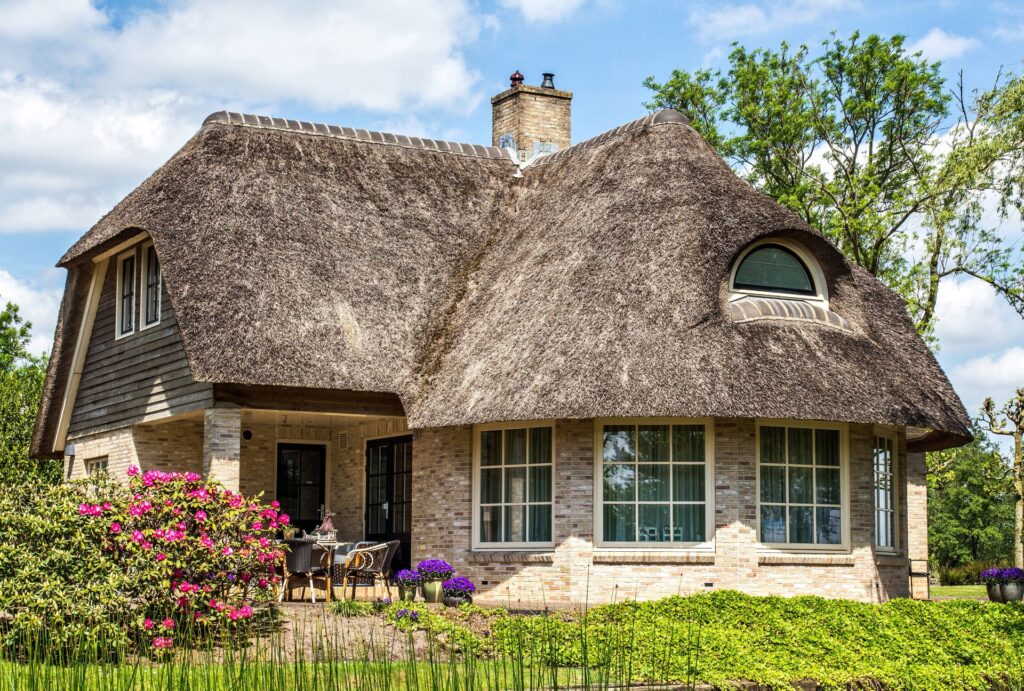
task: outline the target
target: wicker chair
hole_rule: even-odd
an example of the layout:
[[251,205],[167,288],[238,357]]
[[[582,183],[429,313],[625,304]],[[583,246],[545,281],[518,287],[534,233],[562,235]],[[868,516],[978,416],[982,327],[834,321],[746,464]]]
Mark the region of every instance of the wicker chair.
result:
[[397,539],[385,543],[353,549],[346,557],[344,565],[335,565],[335,584],[340,579],[343,600],[345,596],[345,591],[350,585],[352,590],[351,599],[355,599],[357,585],[371,586],[375,589],[379,582],[383,582],[389,598],[391,597],[390,581],[391,573],[391,564],[401,544]]
[[312,602],[315,603],[315,580],[323,580],[326,599],[330,603],[331,593],[331,574],[330,565],[323,565],[324,557],[330,552],[315,542],[299,539],[290,539],[285,541],[289,549],[286,555],[285,571],[278,600],[283,602],[286,592],[291,600],[290,590],[297,585],[310,588]]

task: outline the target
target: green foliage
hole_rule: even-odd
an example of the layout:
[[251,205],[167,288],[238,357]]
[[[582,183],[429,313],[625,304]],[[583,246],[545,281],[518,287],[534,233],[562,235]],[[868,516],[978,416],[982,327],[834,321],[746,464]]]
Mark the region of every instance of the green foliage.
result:
[[696,129],[752,183],[822,231],[851,259],[904,296],[921,333],[931,334],[940,279],[955,275],[972,275],[989,283],[1024,316],[1024,273],[1020,251],[1003,243],[995,229],[982,226],[981,201],[986,192],[1001,195],[1004,213],[1011,204],[1020,207],[1024,149],[1024,85],[1014,75],[1000,76],[993,88],[982,93],[949,92],[936,64],[906,50],[903,36],[884,37],[854,33],[847,41],[831,36],[814,57],[807,47],[751,50],[734,44],[726,72],[675,70],[667,81],[644,80],[653,93],[648,109],[675,108],[688,116]]
[[36,461],[28,458],[32,433],[41,397],[46,367],[46,357],[34,357],[28,353],[27,346],[30,336],[31,324],[23,320],[16,305],[9,303],[0,313],[0,483],[11,483],[29,478],[38,478],[51,483],[59,481],[61,474],[60,460]]
[[372,602],[352,600],[334,600],[331,604],[330,608],[333,613],[339,616],[347,618],[352,617],[365,617],[374,614],[376,610]]
[[971,564],[971,569],[977,569],[974,579],[985,566],[1010,561],[1013,550],[1014,508],[1015,495],[1011,470],[1001,456],[998,449],[981,429],[976,429],[974,442],[965,446],[929,454],[927,459],[928,515],[929,543],[931,561],[940,571],[949,573],[949,567]]
[[1009,560],[999,562],[975,561],[953,566],[936,565],[935,568],[940,584],[944,586],[953,586],[976,585],[980,583],[980,574],[990,568],[1004,569],[1009,567]]
[[0,543],[0,627],[0,649],[17,656],[27,655],[26,645],[43,658],[66,655],[66,651],[103,640],[110,650],[163,648],[186,636],[202,638],[219,635],[252,616],[252,600],[268,596],[276,577],[269,572],[282,555],[272,541],[260,535],[263,529],[273,529],[288,517],[196,476],[151,472],[133,477],[128,488],[102,479],[50,485],[39,481],[0,486],[0,533],[8,537]]

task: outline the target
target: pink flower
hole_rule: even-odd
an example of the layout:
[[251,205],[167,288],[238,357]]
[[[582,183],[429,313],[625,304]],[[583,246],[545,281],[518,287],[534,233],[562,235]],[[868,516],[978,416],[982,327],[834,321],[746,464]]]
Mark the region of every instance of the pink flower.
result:
[[121,532],[121,524],[118,522],[113,522],[110,526],[110,533],[117,534]]
[[198,522],[205,522],[207,519],[207,514],[204,510],[200,510],[195,513],[195,520]]
[[145,538],[144,534],[138,530],[134,530],[131,535],[132,541],[136,543],[142,543]]
[[130,465],[127,470],[127,475],[131,477],[138,475],[140,471],[138,467],[134,465]]
[[173,640],[168,637],[156,637],[153,642],[153,646],[158,649],[165,649],[171,647],[173,644]]
[[234,550],[229,546],[225,546],[222,551],[221,554],[225,556],[229,556],[233,554]]
[[103,511],[107,511],[111,510],[112,506],[110,502],[104,502],[102,506]]
[[254,521],[252,525],[252,529],[255,530],[259,531],[263,529],[263,523],[259,521]]
[[186,482],[192,483],[193,482],[197,482],[201,480],[201,476],[197,473],[193,472],[188,472],[184,475]]
[[148,618],[146,618],[143,623],[143,626],[145,630],[152,630],[154,626],[154,623],[152,619]]
[[276,500],[270,502],[270,506],[274,508],[275,509],[279,509],[280,507],[280,502]]
[[157,553],[155,556],[155,560],[158,562],[162,561],[166,559],[166,555],[165,554],[161,552],[162,553]]
[[257,584],[257,585],[260,589],[264,589],[264,590],[268,588],[269,584],[266,578],[260,578]]
[[290,521],[290,517],[286,514],[279,514],[278,520],[281,525],[288,525]]
[[152,543],[148,541],[145,541],[140,544],[143,549],[148,551],[152,549]]
[[170,618],[165,618],[162,622],[162,626],[166,629],[173,629],[175,625],[174,620]]

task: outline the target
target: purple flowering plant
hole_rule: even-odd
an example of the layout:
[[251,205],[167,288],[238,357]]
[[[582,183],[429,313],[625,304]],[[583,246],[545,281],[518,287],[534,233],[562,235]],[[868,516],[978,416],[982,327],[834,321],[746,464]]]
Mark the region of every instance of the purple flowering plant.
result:
[[1004,583],[1024,583],[1024,569],[1012,567],[1002,571],[1001,576],[1001,581]]
[[400,586],[413,587],[419,584],[420,580],[420,575],[417,571],[410,569],[402,569],[395,574],[392,581]]
[[398,610],[395,614],[395,619],[398,620],[407,619],[411,622],[416,623],[419,619],[419,612],[414,609],[408,609],[404,608]]
[[1003,570],[998,568],[990,568],[983,571],[980,576],[981,582],[985,584],[997,584],[1002,582],[1002,576]]
[[444,594],[450,597],[465,597],[476,591],[475,585],[467,578],[460,576],[444,581],[442,587]]
[[416,569],[421,580],[426,581],[431,581],[444,580],[449,578],[454,574],[455,570],[450,564],[442,560],[432,559],[429,559],[418,562]]

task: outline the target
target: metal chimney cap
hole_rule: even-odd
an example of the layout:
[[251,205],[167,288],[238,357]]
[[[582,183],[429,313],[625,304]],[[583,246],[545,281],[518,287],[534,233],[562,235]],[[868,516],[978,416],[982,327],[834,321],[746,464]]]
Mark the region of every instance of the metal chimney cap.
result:
[[543,88],[555,89],[553,81],[554,73],[547,72],[542,74],[543,78],[541,86]]
[[518,86],[523,84],[525,78],[523,74],[517,69],[510,77],[511,86],[513,87]]

